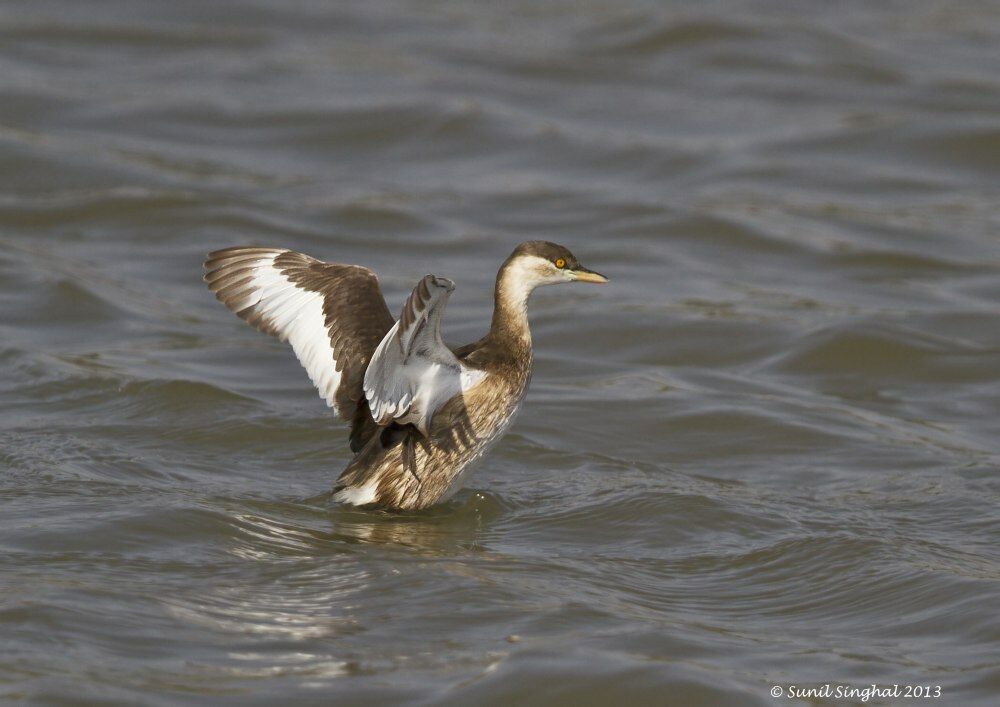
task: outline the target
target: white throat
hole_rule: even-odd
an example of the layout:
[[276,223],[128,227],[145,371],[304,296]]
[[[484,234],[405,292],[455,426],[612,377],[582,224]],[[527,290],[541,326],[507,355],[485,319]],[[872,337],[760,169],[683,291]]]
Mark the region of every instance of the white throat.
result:
[[548,284],[554,284],[548,272],[551,268],[550,263],[545,259],[535,256],[520,256],[511,262],[505,271],[500,284],[499,294],[503,301],[503,305],[512,313],[517,313],[526,317],[528,299],[536,287]]

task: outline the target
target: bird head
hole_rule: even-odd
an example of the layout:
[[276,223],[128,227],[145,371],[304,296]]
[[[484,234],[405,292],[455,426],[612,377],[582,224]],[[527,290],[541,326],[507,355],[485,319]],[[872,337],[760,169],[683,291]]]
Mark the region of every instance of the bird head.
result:
[[579,261],[566,247],[548,241],[527,241],[518,245],[505,263],[505,267],[513,277],[529,290],[539,286],[573,282],[603,284],[608,282],[608,278],[583,266]]

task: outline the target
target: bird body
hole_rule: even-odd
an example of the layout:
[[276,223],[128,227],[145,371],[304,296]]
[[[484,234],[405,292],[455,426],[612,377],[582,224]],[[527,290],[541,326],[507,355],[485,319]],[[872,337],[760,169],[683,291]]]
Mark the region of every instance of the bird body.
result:
[[453,349],[442,343],[440,322],[454,282],[430,274],[421,279],[408,298],[398,322],[390,315],[373,272],[360,266],[325,263],[294,251],[267,248],[235,247],[208,254],[205,279],[220,301],[253,326],[290,344],[321,395],[351,426],[350,443],[355,455],[334,486],[334,499],[348,504],[410,510],[421,509],[448,499],[459,489],[470,471],[510,427],[523,401],[531,375],[532,345],[527,315],[527,300],[536,286],[575,281],[602,283],[607,279],[581,266],[566,248],[539,240],[520,244],[499,270],[494,291],[494,312],[489,332],[477,342]]

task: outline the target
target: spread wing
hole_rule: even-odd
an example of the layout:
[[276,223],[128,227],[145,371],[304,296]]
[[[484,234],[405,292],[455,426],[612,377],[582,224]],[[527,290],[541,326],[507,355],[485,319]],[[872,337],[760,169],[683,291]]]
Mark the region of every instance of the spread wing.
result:
[[357,452],[376,429],[365,400],[362,384],[371,355],[393,323],[393,318],[386,305],[375,274],[365,267],[322,262],[301,253],[283,249],[237,247],[211,252],[205,263],[205,279],[210,289],[224,305],[257,329],[289,343],[322,397],[344,419],[352,423],[351,446]]
[[428,274],[416,286],[407,300],[400,318],[379,343],[364,377],[364,391],[373,418],[380,425],[412,423],[427,437],[429,423],[435,412],[452,397],[475,384],[484,373],[462,364],[440,338],[440,321],[450,294],[454,289],[454,282]]

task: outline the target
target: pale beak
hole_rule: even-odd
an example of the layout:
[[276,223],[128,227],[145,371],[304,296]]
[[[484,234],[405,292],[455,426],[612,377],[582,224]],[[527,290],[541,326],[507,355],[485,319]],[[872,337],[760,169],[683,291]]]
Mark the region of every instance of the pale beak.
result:
[[575,269],[570,270],[570,274],[574,276],[575,281],[599,284],[604,284],[609,282],[608,278],[594,271],[588,269],[581,266]]

